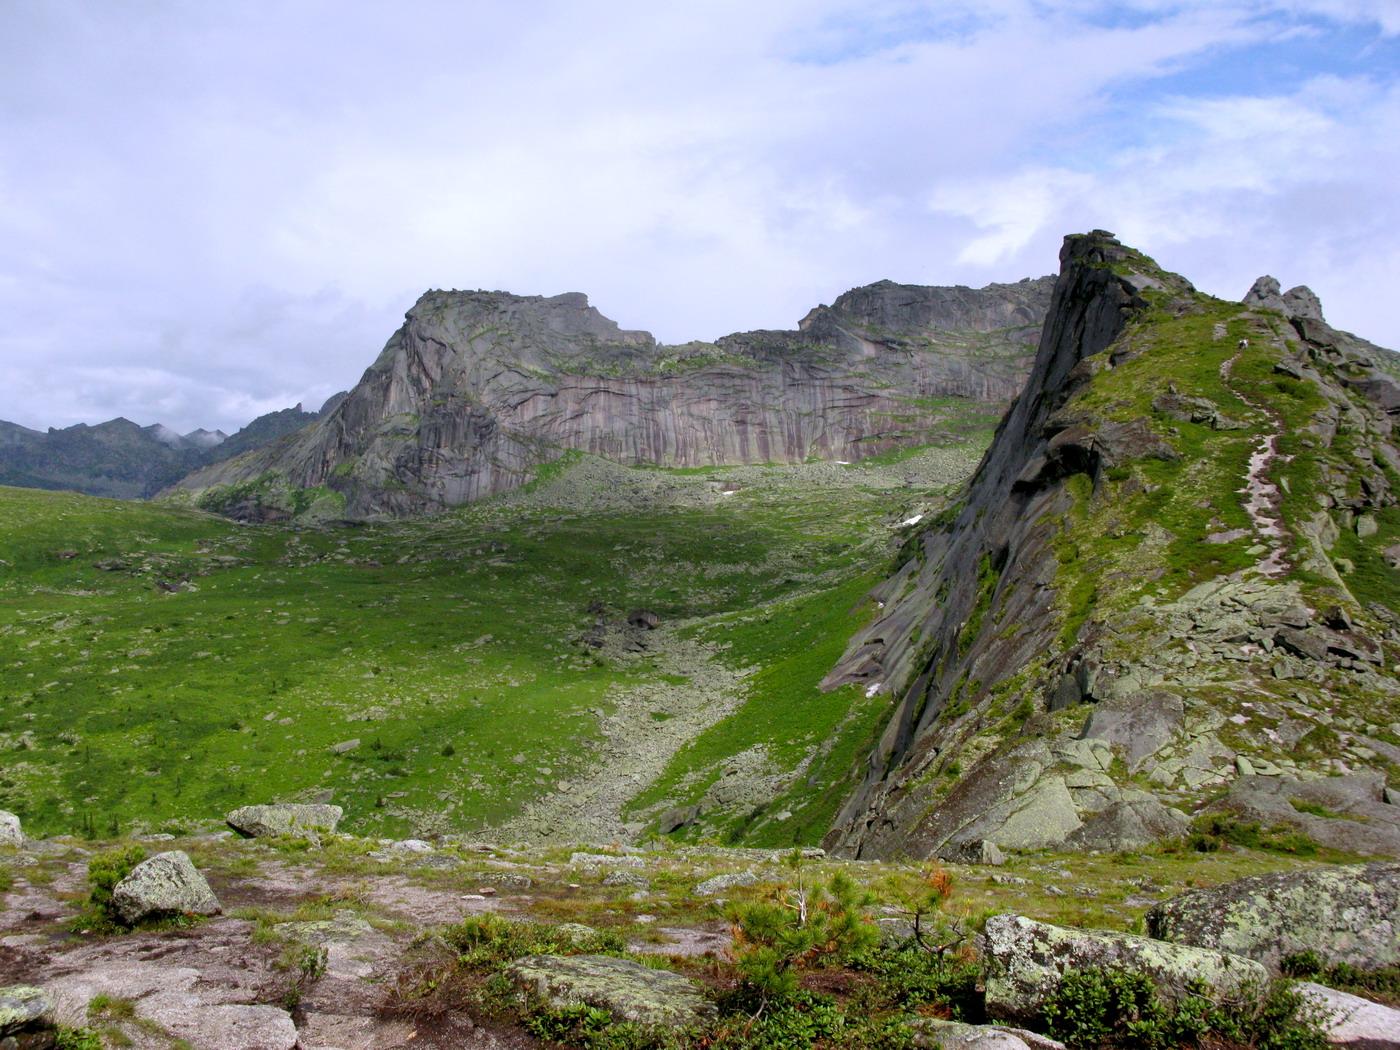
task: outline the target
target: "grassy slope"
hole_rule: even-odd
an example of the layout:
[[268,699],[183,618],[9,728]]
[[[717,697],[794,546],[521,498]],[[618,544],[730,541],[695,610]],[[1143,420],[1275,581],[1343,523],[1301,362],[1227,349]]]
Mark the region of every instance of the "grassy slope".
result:
[[[672,764],[671,781],[706,770],[726,754],[769,743],[775,768],[818,778],[795,819],[764,837],[811,840],[846,785],[852,759],[876,715],[854,689],[824,696],[814,690],[856,622],[846,612],[885,560],[889,517],[927,492],[895,488],[880,468],[824,469],[831,484],[814,484],[794,471],[746,468],[740,494],[716,499],[707,475],[626,472],[662,495],[639,508],[533,498],[497,501],[438,518],[338,530],[239,525],[189,509],[16,489],[0,490],[0,655],[9,671],[0,685],[0,806],[20,813],[31,834],[155,827],[215,819],[235,805],[333,790],[350,827],[364,833],[481,828],[499,823],[585,767],[611,690],[662,680],[646,660],[611,663],[574,641],[594,622],[588,604],[602,601],[615,618],[642,605],[700,635],[733,642],[723,659],[765,668],[749,680],[742,710]],[[342,756],[330,747],[354,738],[362,744]],[[158,580],[178,581],[178,593],[161,590]]]

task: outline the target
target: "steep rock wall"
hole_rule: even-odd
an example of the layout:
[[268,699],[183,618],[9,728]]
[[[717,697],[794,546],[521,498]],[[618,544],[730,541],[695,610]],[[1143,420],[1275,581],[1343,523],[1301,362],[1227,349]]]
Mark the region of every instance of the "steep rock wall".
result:
[[855,290],[809,313],[798,332],[750,332],[678,347],[659,346],[648,333],[622,330],[576,293],[546,298],[491,292],[425,293],[350,395],[316,424],[262,451],[198,472],[176,486],[191,491],[238,489],[223,509],[251,518],[277,513],[269,480],[293,491],[326,488],[343,499],[346,517],[413,513],[463,504],[522,484],[567,450],[583,451],[629,464],[683,466],[803,461],[810,457],[855,460],[930,439],[930,432],[951,425],[947,398],[979,404],[984,417],[1012,398],[1024,382],[1053,283],[1045,278],[981,289],[916,287],[885,282]]

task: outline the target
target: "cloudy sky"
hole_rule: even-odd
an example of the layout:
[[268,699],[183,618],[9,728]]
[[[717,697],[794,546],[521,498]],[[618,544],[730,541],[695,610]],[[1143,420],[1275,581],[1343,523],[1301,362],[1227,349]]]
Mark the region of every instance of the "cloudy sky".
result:
[[319,400],[353,384],[424,288],[496,288],[534,295],[583,290],[608,317],[673,343],[756,327],[791,327],[812,306],[871,280],[974,285],[1052,272],[1064,233],[1106,227],[1211,293],[1237,299],[1262,272],[1316,289],[1333,324],[1395,348],[1400,337],[1400,7],[1394,0],[618,0],[4,0],[0,5],[0,418],[38,428],[109,419],[233,430],[263,411]]

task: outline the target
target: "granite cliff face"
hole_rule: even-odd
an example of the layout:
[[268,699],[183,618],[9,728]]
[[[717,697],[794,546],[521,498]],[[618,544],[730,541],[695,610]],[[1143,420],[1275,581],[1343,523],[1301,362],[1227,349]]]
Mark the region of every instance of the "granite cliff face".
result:
[[570,450],[590,453],[623,463],[677,467],[832,459],[854,460],[930,440],[933,432],[955,428],[960,404],[992,419],[1023,385],[1049,299],[1050,277],[975,290],[880,283],[854,290],[808,314],[797,332],[759,331],[679,346],[658,345],[648,333],[620,329],[576,292],[547,298],[495,292],[426,292],[348,397],[315,424],[261,451],[197,472],[176,487],[201,494],[201,503],[237,517],[264,520],[288,516],[314,506],[323,513],[355,518],[442,510],[519,486]]
[[1400,649],[1400,439],[1396,355],[1329,327],[1313,294],[1263,277],[1241,304],[1214,300],[1102,232],[1066,238],[1060,274],[1032,375],[961,498],[907,539],[900,570],[870,595],[877,612],[825,684],[855,683],[897,696],[897,708],[826,845],[861,857],[928,856],[977,861],[1002,849],[1118,850],[1180,835],[1200,810],[1363,853],[1400,854],[1400,801],[1386,781],[1400,766],[1400,686],[1392,670]]

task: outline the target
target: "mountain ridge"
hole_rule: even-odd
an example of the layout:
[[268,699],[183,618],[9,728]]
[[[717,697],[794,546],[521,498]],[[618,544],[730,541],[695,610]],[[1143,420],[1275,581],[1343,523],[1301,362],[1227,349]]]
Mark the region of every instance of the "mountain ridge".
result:
[[[1393,854],[1400,846],[1400,818],[1384,806],[1385,777],[1400,757],[1392,723],[1400,685],[1385,671],[1400,652],[1400,590],[1389,545],[1400,539],[1395,436],[1400,393],[1371,345],[1325,325],[1315,296],[1301,288],[1280,297],[1276,280],[1262,279],[1242,304],[1213,300],[1102,231],[1066,238],[1061,273],[1034,371],[959,501],[908,543],[899,570],[868,596],[880,611],[856,637],[825,685],[856,683],[899,696],[898,708],[826,844],[849,855],[979,857],[990,849],[1120,849],[1180,836],[1201,806],[1272,825],[1301,826],[1319,842]],[[1347,781],[1329,796],[1329,817],[1303,814],[1319,779],[1336,772]],[[1336,722],[1337,753],[1308,735]]]
[[980,289],[922,287],[883,282],[850,292],[809,312],[796,331],[756,331],[675,346],[660,345],[647,333],[622,329],[591,306],[580,292],[548,297],[495,292],[425,292],[351,394],[325,420],[261,452],[192,474],[170,491],[193,493],[206,508],[260,521],[286,517],[319,503],[323,514],[355,518],[439,511],[522,485],[568,450],[628,463],[675,467],[860,458],[927,441],[929,433],[953,419],[958,402],[988,416],[1012,398],[1023,381],[1052,281],[1041,278]]

